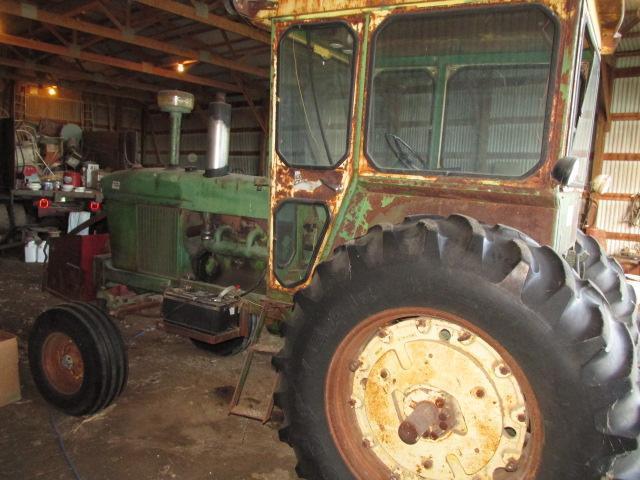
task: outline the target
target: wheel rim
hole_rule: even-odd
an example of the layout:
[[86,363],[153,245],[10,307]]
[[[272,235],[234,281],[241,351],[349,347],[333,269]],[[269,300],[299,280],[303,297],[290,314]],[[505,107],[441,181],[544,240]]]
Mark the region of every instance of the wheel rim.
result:
[[62,394],[67,395],[72,395],[78,392],[82,385],[84,377],[84,365],[81,353],[77,345],[72,338],[65,334],[60,332],[54,332],[47,336],[43,345],[41,359],[45,375],[50,385],[56,390]]
[[326,413],[333,440],[346,464],[357,479],[420,479],[502,479],[517,480],[534,478],[539,464],[543,440],[542,423],[536,399],[525,375],[509,353],[486,333],[463,319],[445,312],[423,308],[404,308],[384,311],[363,321],[344,338],[333,356],[325,382]]

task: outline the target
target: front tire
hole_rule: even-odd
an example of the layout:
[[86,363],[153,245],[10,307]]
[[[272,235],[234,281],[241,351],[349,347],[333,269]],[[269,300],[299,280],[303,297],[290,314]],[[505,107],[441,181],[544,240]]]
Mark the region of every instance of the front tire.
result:
[[37,388],[48,403],[68,414],[76,416],[93,414],[109,406],[122,392],[126,384],[128,373],[128,364],[125,346],[118,328],[106,314],[93,305],[85,303],[72,303],[56,306],[42,313],[37,319],[29,339],[29,362],[32,375]]
[[[580,281],[565,261],[547,247],[538,247],[462,216],[428,218],[393,227],[375,227],[364,237],[337,249],[328,261],[318,266],[311,285],[297,295],[293,321],[287,330],[285,349],[274,362],[283,374],[281,388],[274,398],[286,415],[281,437],[293,446],[299,461],[297,471],[301,477],[314,480],[417,478],[447,479],[466,471],[460,478],[521,478],[579,480],[606,477],[627,480],[640,478],[637,436],[640,432],[640,401],[633,343],[627,326],[615,321],[600,292],[587,282]],[[419,387],[454,405],[452,414],[464,428],[451,432],[430,420],[427,438],[420,437],[412,444],[398,442],[399,428],[423,402],[405,398]],[[481,435],[470,418],[482,417],[469,396],[482,387],[482,398],[497,397],[499,406],[523,396],[524,410],[516,400],[509,417],[488,405],[486,425],[494,425]],[[518,387],[512,392],[475,385],[485,377],[495,384],[504,372]],[[475,445],[475,461],[458,455],[453,444],[471,432],[469,443]],[[471,355],[477,360],[486,357],[486,362],[465,362],[463,356],[470,353],[469,337],[486,346]],[[386,351],[395,351],[400,367],[382,369]],[[501,447],[506,437],[521,439],[525,435],[528,447],[513,442],[506,457]],[[402,347],[387,348],[380,341],[389,336],[404,339]],[[483,367],[473,375],[463,375],[484,364],[496,365],[497,373]],[[426,404],[426,417],[443,413]],[[433,334],[421,331],[419,325],[436,325]],[[415,356],[405,354],[412,349],[428,354]],[[429,360],[429,353],[447,358]],[[422,360],[438,365],[432,370]],[[380,385],[396,392],[390,395]]]

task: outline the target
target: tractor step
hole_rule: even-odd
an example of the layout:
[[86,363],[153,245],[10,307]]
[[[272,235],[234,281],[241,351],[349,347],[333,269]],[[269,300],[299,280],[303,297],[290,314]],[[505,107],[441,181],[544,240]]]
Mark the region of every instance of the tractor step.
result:
[[273,409],[273,394],[278,382],[278,374],[271,364],[271,358],[279,352],[283,345],[285,339],[271,334],[264,327],[264,310],[260,317],[259,323],[255,330],[256,342],[247,349],[244,362],[229,408],[229,414],[258,420],[265,424],[271,417]]

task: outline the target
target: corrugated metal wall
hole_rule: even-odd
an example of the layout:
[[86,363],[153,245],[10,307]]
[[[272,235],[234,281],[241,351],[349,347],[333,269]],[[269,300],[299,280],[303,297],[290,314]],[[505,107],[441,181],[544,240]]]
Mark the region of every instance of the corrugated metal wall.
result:
[[[612,119],[610,130],[606,133],[602,166],[602,173],[612,175],[613,183],[609,193],[600,198],[596,223],[596,227],[607,232],[607,253],[612,254],[619,254],[624,247],[634,248],[640,246],[636,240],[640,238],[640,228],[631,226],[627,220],[632,195],[640,193],[640,76],[617,77],[614,80],[611,109]],[[640,66],[640,55],[627,53],[628,56],[618,57],[615,64],[616,70]],[[640,38],[623,38],[617,52],[640,52]],[[640,31],[640,26],[637,26],[631,31],[637,35]]]
[[[253,175],[257,175],[264,140],[264,136],[250,107],[246,106],[241,106],[232,108],[232,114],[229,164],[231,171]],[[182,124],[181,151],[180,163],[184,165],[192,164],[203,168],[207,145],[207,135],[206,114],[195,112],[184,116]],[[147,131],[145,143],[145,165],[149,166],[168,163],[168,155],[170,144],[168,114],[158,113],[149,116],[146,127]],[[259,113],[263,115],[263,110],[259,107]]]

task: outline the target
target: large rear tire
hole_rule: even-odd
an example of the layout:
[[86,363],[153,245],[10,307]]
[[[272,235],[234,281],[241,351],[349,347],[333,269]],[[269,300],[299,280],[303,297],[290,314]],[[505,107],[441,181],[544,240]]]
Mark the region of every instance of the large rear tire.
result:
[[344,480],[478,478],[568,480],[611,478],[625,480],[640,479],[640,457],[637,438],[640,432],[640,402],[634,346],[628,326],[615,320],[603,296],[591,283],[580,281],[567,263],[548,247],[539,247],[505,232],[503,227],[487,227],[465,217],[427,218],[393,227],[375,227],[365,236],[337,249],[328,261],[318,266],[310,286],[297,294],[293,320],[286,330],[286,347],[273,362],[282,373],[282,384],[274,399],[286,415],[281,437],[297,451],[299,476],[309,479]]
[[93,305],[84,303],[72,303],[56,306],[42,313],[37,319],[29,339],[29,360],[31,372],[36,386],[44,398],[52,405],[70,415],[78,416],[96,413],[110,405],[122,392],[126,384],[128,373],[126,349],[118,328],[106,314]]
[[578,230],[575,248],[578,259],[581,278],[593,282],[607,300],[613,312],[617,319],[631,327],[633,332],[637,329],[638,323],[636,295],[634,289],[627,281],[622,268],[615,259],[607,255],[603,248],[595,238]]

